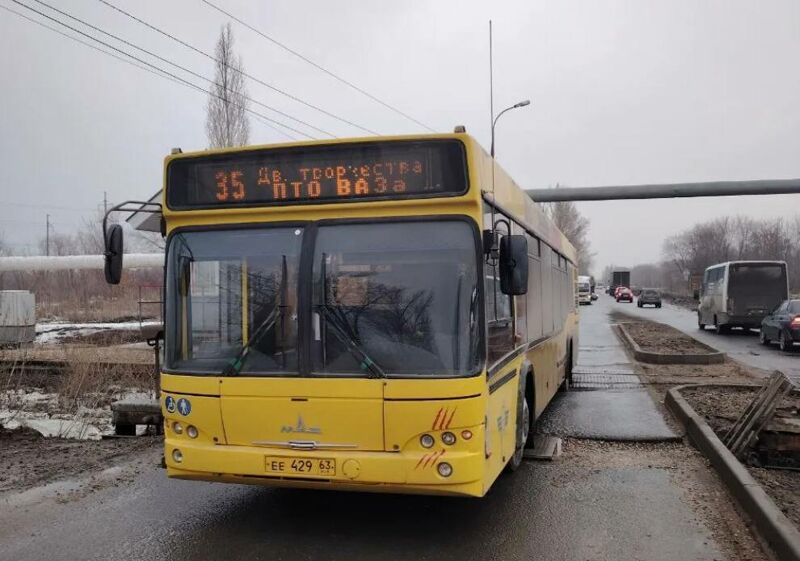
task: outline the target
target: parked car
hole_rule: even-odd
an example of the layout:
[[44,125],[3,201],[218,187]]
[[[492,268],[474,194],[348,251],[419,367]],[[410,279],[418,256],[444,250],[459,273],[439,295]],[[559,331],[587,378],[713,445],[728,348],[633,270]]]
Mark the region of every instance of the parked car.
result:
[[781,351],[791,351],[795,344],[800,344],[800,300],[785,300],[774,310],[762,320],[760,331],[760,342],[765,345],[778,341]]
[[592,302],[591,294],[590,276],[579,276],[577,281],[578,295],[578,304],[591,304]]
[[632,303],[634,299],[632,291],[626,287],[621,287],[617,290],[616,297],[617,302],[625,301],[629,303]]
[[637,306],[641,308],[646,305],[652,305],[657,308],[661,308],[661,295],[657,290],[644,288],[640,292],[638,297]]

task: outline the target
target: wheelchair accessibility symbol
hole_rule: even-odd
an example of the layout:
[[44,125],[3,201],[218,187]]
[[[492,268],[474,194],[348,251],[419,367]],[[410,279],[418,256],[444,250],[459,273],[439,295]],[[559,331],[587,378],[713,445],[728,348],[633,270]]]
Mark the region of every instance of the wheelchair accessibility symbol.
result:
[[173,396],[167,396],[165,399],[165,407],[168,413],[174,413],[176,409],[176,402]]

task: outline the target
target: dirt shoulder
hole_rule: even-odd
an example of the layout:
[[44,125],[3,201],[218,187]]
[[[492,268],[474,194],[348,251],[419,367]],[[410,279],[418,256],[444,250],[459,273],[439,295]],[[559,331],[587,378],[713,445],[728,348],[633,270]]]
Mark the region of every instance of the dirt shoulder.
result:
[[[698,414],[702,416],[718,436],[722,438],[756,395],[756,388],[704,387],[682,389],[681,394]],[[800,528],[800,471],[762,468],[744,463],[746,468],[789,519]],[[799,423],[800,396],[794,395],[786,398],[776,408],[775,418],[792,419]],[[772,428],[772,424],[766,428]]]
[[[663,470],[668,472],[673,483],[682,490],[683,502],[689,506],[698,521],[706,527],[722,550],[725,559],[740,561],[768,560],[768,556],[763,551],[757,539],[739,513],[737,506],[705,459],[696,449],[682,442],[656,443],[628,443],[573,439],[569,438],[563,441],[564,456],[558,461],[572,468],[582,468],[595,470],[614,469]],[[570,474],[561,474],[562,482],[570,480]]]
[[10,430],[0,428],[0,497],[9,493],[15,493],[54,482],[72,478],[89,476],[107,469],[130,461],[146,453],[151,453],[160,449],[163,440],[159,437],[147,436],[122,439],[113,439],[94,441],[43,437],[38,432],[25,428]]
[[[754,370],[728,358],[722,364],[698,365],[656,365],[635,362],[632,356],[637,373],[648,386],[656,399],[662,404],[666,393],[672,387],[688,384],[747,385],[752,387],[717,388],[713,387],[686,388],[681,393],[698,414],[702,415],[711,428],[720,436],[724,435],[754,397],[756,390],[753,386],[760,386],[764,379]],[[800,527],[800,472],[796,471],[759,468],[747,465],[746,467],[777,505],[793,523]],[[698,352],[696,342],[689,336],[680,332],[681,337],[672,337],[673,328],[657,323],[637,319],[630,323],[631,317],[617,313],[616,320],[625,321],[629,333],[635,332],[649,343],[649,350],[655,352]],[[780,404],[777,414],[797,417],[800,407],[800,398],[790,397]]]

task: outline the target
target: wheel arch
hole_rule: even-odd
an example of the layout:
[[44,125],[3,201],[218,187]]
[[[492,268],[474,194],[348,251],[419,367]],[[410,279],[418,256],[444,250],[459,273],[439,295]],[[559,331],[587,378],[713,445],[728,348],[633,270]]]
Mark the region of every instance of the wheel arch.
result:
[[525,359],[520,367],[520,371],[521,375],[520,380],[520,385],[524,384],[524,394],[523,396],[528,403],[530,412],[531,428],[537,416],[535,397],[536,393],[535,385],[534,368],[531,362]]

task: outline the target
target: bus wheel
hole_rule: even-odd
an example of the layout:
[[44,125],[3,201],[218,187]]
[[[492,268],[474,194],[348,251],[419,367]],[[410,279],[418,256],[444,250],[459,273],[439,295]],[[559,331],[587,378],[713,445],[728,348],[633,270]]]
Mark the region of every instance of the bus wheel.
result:
[[522,463],[525,447],[529,437],[530,423],[530,409],[527,400],[524,396],[526,392],[522,391],[519,395],[518,399],[522,401],[518,409],[515,452],[507,465],[508,471],[513,472],[517,470]]
[[136,436],[136,425],[132,424],[127,424],[119,423],[114,426],[116,436]]
[[701,330],[705,330],[706,326],[706,325],[702,320],[702,318],[699,312],[698,313],[698,329]]
[[565,364],[565,376],[563,381],[560,387],[561,391],[569,391],[573,384],[573,370],[572,345],[571,341],[568,345],[567,357]]

